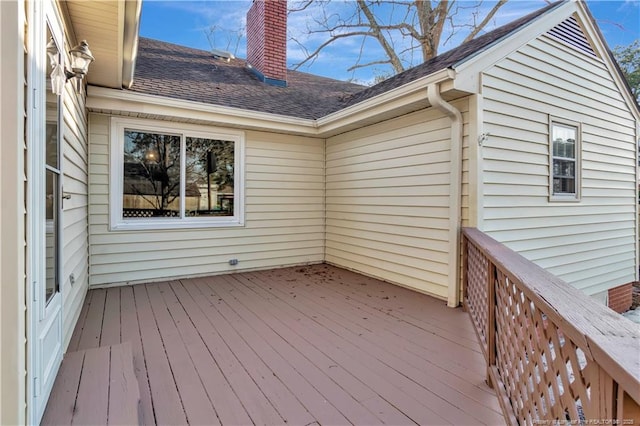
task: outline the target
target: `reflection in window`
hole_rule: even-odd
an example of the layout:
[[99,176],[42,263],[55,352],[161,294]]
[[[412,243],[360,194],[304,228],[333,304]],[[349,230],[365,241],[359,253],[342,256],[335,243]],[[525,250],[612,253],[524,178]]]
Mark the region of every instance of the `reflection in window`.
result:
[[47,89],[44,94],[45,98],[45,131],[43,145],[45,156],[45,199],[43,200],[45,213],[45,225],[45,300],[47,304],[59,290],[59,275],[60,237],[59,233],[60,215],[60,196],[59,192],[61,171],[60,166],[60,98],[51,91],[51,75],[54,70],[53,65],[61,62],[61,54],[48,26],[47,28],[47,57],[45,75]]
[[180,212],[180,136],[145,132],[125,130],[124,157],[123,208],[123,217],[178,217]]
[[552,128],[552,147],[553,195],[576,195],[576,190],[577,170],[576,143],[578,132],[576,127],[557,123],[553,123]]
[[[168,218],[234,216],[234,185],[235,143],[230,141],[191,137],[126,129],[124,135],[123,218],[140,218],[163,217]],[[181,168],[181,151],[185,155],[183,172]],[[184,183],[180,182],[182,175],[185,179]]]
[[185,208],[187,216],[234,216],[234,142],[199,138],[186,137],[186,163]]
[[58,275],[57,277],[58,253],[57,233],[58,225],[58,174],[50,170],[46,170],[46,179],[45,210],[46,214],[45,235],[45,242],[46,252],[45,257],[46,283],[45,287],[46,295],[45,299],[47,303],[58,290]]

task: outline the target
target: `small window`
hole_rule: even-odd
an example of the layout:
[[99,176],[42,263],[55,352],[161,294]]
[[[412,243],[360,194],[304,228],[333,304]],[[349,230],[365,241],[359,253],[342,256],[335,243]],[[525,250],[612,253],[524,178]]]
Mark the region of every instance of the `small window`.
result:
[[580,124],[552,119],[550,125],[550,167],[551,171],[550,182],[550,199],[557,201],[574,201],[579,200],[580,192]]
[[111,152],[112,158],[111,229],[160,229],[242,225],[242,167],[243,133],[209,131],[205,128],[163,129],[162,123],[153,123],[124,119],[113,119],[114,139]]

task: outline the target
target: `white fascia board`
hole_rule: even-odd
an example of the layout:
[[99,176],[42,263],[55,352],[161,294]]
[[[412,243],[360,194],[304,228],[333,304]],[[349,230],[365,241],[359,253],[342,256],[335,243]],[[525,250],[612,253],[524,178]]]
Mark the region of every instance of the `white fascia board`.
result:
[[86,105],[89,110],[100,112],[111,112],[115,115],[122,115],[159,116],[187,122],[195,121],[240,128],[317,137],[324,137],[335,134],[363,122],[370,122],[378,116],[382,116],[406,105],[421,101],[426,101],[426,88],[429,83],[454,82],[455,72],[450,69],[444,69],[349,107],[315,120],[214,105],[191,101],[94,86],[89,86]]
[[187,122],[196,121],[239,128],[270,131],[274,132],[310,136],[317,136],[317,130],[315,120],[305,119],[228,107],[207,104],[199,102],[176,99],[121,90],[89,86],[88,91],[86,105],[88,109],[99,111],[113,111],[115,115],[123,113],[165,117]]
[[456,77],[456,72],[450,69],[444,69],[420,78],[394,89],[335,112],[321,118],[317,120],[318,130],[320,135],[331,135],[339,133],[340,129],[346,129],[359,122],[370,120],[374,117],[385,114],[403,106],[419,101],[427,100],[426,86],[432,83],[441,83],[449,80],[454,81]]
[[545,33],[565,20],[578,10],[578,1],[567,1],[537,17],[505,38],[501,39],[484,49],[456,64],[453,67],[458,74],[454,84],[454,89],[472,93],[480,93],[480,74],[512,53],[530,41]]

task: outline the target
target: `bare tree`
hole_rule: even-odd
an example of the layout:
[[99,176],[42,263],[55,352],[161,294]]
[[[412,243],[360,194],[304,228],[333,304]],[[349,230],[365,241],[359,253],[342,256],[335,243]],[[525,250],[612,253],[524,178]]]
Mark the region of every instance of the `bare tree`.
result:
[[[324,49],[339,40],[350,38],[359,40],[360,48],[354,64],[349,71],[376,65],[389,65],[394,73],[399,73],[410,67],[436,56],[440,45],[449,41],[456,35],[466,34],[463,42],[473,39],[490,24],[496,13],[508,0],[498,0],[487,8],[483,1],[443,0],[438,1],[424,0],[357,0],[353,2],[341,2],[329,0],[301,0],[290,5],[289,14],[302,13],[309,17],[305,33],[298,36],[291,36],[290,40],[297,44],[306,54],[306,58],[294,65],[294,69],[313,63]],[[378,58],[363,63],[363,55],[369,40],[373,40],[380,46],[380,54]],[[303,38],[326,36],[326,40],[312,50],[306,48]]]

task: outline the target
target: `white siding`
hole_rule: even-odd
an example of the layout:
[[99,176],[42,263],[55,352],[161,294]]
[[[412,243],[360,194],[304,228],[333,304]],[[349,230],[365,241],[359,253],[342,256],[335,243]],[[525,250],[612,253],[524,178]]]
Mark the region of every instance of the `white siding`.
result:
[[[62,347],[66,348],[70,340],[89,285],[89,265],[88,192],[89,172],[87,131],[87,114],[85,108],[85,93],[75,93],[75,82],[69,81],[65,86],[65,91],[62,97],[62,144],[61,148],[62,160],[62,192],[72,197],[62,201],[62,253],[60,277],[60,290],[62,294]],[[70,28],[69,22],[64,22],[64,34],[66,46],[76,46],[76,41],[69,38]],[[67,53],[66,63],[71,63],[71,56]],[[70,278],[73,273],[73,285]]]
[[[443,298],[447,297],[449,243],[448,238],[449,216],[450,120],[434,109],[427,109],[330,138],[327,142],[327,196],[326,261]],[[467,101],[455,103],[464,113],[467,120]]]
[[[91,285],[103,285],[206,274],[223,273],[238,270],[322,262],[324,253],[324,141],[320,139],[256,132],[245,132],[245,225],[241,227],[151,231],[108,231],[109,196],[109,116],[90,114],[90,241]],[[238,266],[229,266],[228,261],[233,258],[239,259]]]
[[[484,221],[483,230],[531,260],[589,294],[593,294],[634,280],[636,267],[636,170],[635,122],[604,64],[596,59],[569,48],[545,35],[531,42],[490,69],[483,77],[484,111],[484,131],[491,134],[483,149]],[[548,202],[549,188],[549,115],[582,123],[582,197],[578,203]]]
[[[65,87],[63,98],[62,152],[63,192],[72,198],[63,200],[62,229],[62,269],[60,279],[61,290],[63,297],[63,348],[67,348],[87,290],[89,278],[88,269],[88,162],[87,117],[85,110],[85,94],[76,94],[74,85],[70,81]],[[74,46],[75,42],[66,38],[66,46]],[[74,284],[71,284],[71,273],[74,277]],[[67,57],[68,64],[71,57]]]

